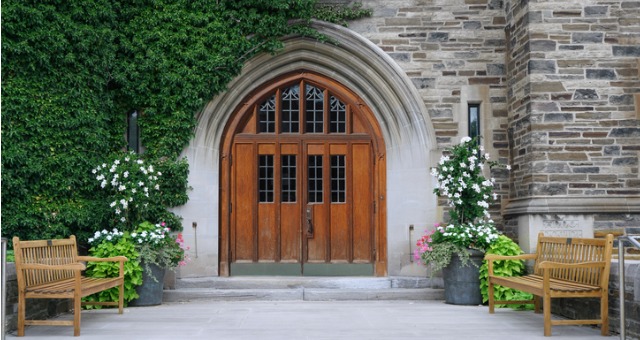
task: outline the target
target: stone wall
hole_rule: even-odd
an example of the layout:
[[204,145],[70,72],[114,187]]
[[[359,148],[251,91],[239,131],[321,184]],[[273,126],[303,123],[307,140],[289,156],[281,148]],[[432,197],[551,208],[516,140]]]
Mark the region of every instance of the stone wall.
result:
[[[1,328],[7,333],[14,332],[17,328],[18,289],[17,280],[14,263],[6,263],[6,292],[1,292],[6,295],[5,318],[5,325]],[[29,299],[27,304],[26,315],[26,319],[48,319],[72,310],[72,306],[69,299]]]
[[[504,29],[506,21],[502,0],[453,0],[397,1],[365,1],[364,7],[374,9],[373,17],[355,21],[348,26],[378,46],[397,62],[418,90],[426,106],[425,119],[435,130],[438,150],[434,154],[439,155],[444,148],[458,143],[462,137],[468,135],[467,110],[468,103],[480,103],[482,119],[481,124],[484,146],[494,159],[507,163],[509,159],[507,132],[507,79],[505,61],[506,46]],[[499,183],[497,193],[503,198],[508,197],[508,172],[496,171],[491,174]],[[500,224],[499,203],[492,208],[494,217]],[[511,228],[510,234],[515,237],[515,228]],[[442,200],[438,206],[447,206]]]
[[[640,339],[640,261],[630,261],[628,259],[625,263],[625,325],[627,339]],[[599,313],[599,299],[584,298],[580,299],[556,299],[552,300],[552,313],[564,316],[571,319],[586,319],[595,318]],[[612,264],[609,288],[609,328],[612,333],[620,333],[620,302],[619,298],[620,290],[618,261],[613,260]]]
[[[512,164],[512,173],[491,173],[500,183],[498,191],[503,201],[492,209],[501,209],[506,219],[501,227],[508,235],[517,238],[523,217],[544,213],[557,213],[556,224],[576,215],[596,214],[593,225],[585,226],[584,237],[591,230],[610,227],[637,228],[640,217],[640,178],[638,174],[640,142],[640,1],[570,1],[448,0],[406,1],[364,1],[365,6],[374,10],[373,17],[356,21],[349,27],[377,45],[398,63],[422,95],[427,110],[425,119],[433,125],[440,150],[455,143],[466,134],[466,104],[481,102],[483,122],[484,146],[502,162]],[[546,197],[569,198],[539,202]],[[534,224],[532,217],[526,224]],[[595,201],[584,200],[595,196]]]

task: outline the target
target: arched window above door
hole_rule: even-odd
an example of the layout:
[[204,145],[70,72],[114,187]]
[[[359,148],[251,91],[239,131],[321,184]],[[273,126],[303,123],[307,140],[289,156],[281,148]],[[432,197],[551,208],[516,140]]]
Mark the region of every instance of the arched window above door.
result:
[[348,104],[345,100],[327,88],[304,80],[299,80],[293,84],[289,83],[270,90],[261,100],[256,103],[253,112],[256,116],[247,120],[248,125],[255,124],[255,129],[251,126],[245,126],[244,131],[250,133],[254,131],[260,134],[314,134],[318,135],[335,134],[357,134],[366,133],[361,120],[358,116],[353,114],[352,105]]

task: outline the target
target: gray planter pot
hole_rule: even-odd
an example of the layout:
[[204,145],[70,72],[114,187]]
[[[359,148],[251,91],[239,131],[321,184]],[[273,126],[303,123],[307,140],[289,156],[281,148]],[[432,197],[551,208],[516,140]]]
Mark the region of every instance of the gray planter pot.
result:
[[136,291],[140,297],[128,303],[131,306],[149,306],[158,305],[162,303],[164,284],[164,280],[165,268],[151,263],[149,266],[151,270],[151,276],[145,268],[144,264],[142,264],[143,270],[142,281],[142,285],[136,287]]
[[470,249],[470,263],[466,266],[462,266],[462,262],[457,255],[453,256],[449,265],[443,269],[443,277],[445,293],[445,302],[449,304],[460,305],[478,305],[482,304],[482,296],[480,290],[479,269],[482,264],[484,253],[478,250]]

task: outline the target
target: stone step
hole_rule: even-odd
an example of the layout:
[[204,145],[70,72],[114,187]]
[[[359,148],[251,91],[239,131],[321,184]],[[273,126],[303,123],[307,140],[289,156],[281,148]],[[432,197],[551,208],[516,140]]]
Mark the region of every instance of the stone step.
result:
[[332,277],[232,277],[225,278],[213,277],[211,278],[198,278],[180,279],[176,281],[176,289],[164,291],[163,302],[179,302],[197,300],[232,301],[251,300],[280,301],[302,300],[309,301],[368,300],[444,300],[444,292],[442,288],[442,280],[438,278],[398,277],[378,278]]

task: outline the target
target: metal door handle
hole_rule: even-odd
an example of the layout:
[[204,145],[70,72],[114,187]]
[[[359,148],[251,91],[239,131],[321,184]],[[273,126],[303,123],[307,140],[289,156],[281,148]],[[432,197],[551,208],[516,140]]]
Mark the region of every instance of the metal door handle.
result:
[[306,211],[306,217],[307,237],[313,237],[313,210],[311,206],[307,206]]

